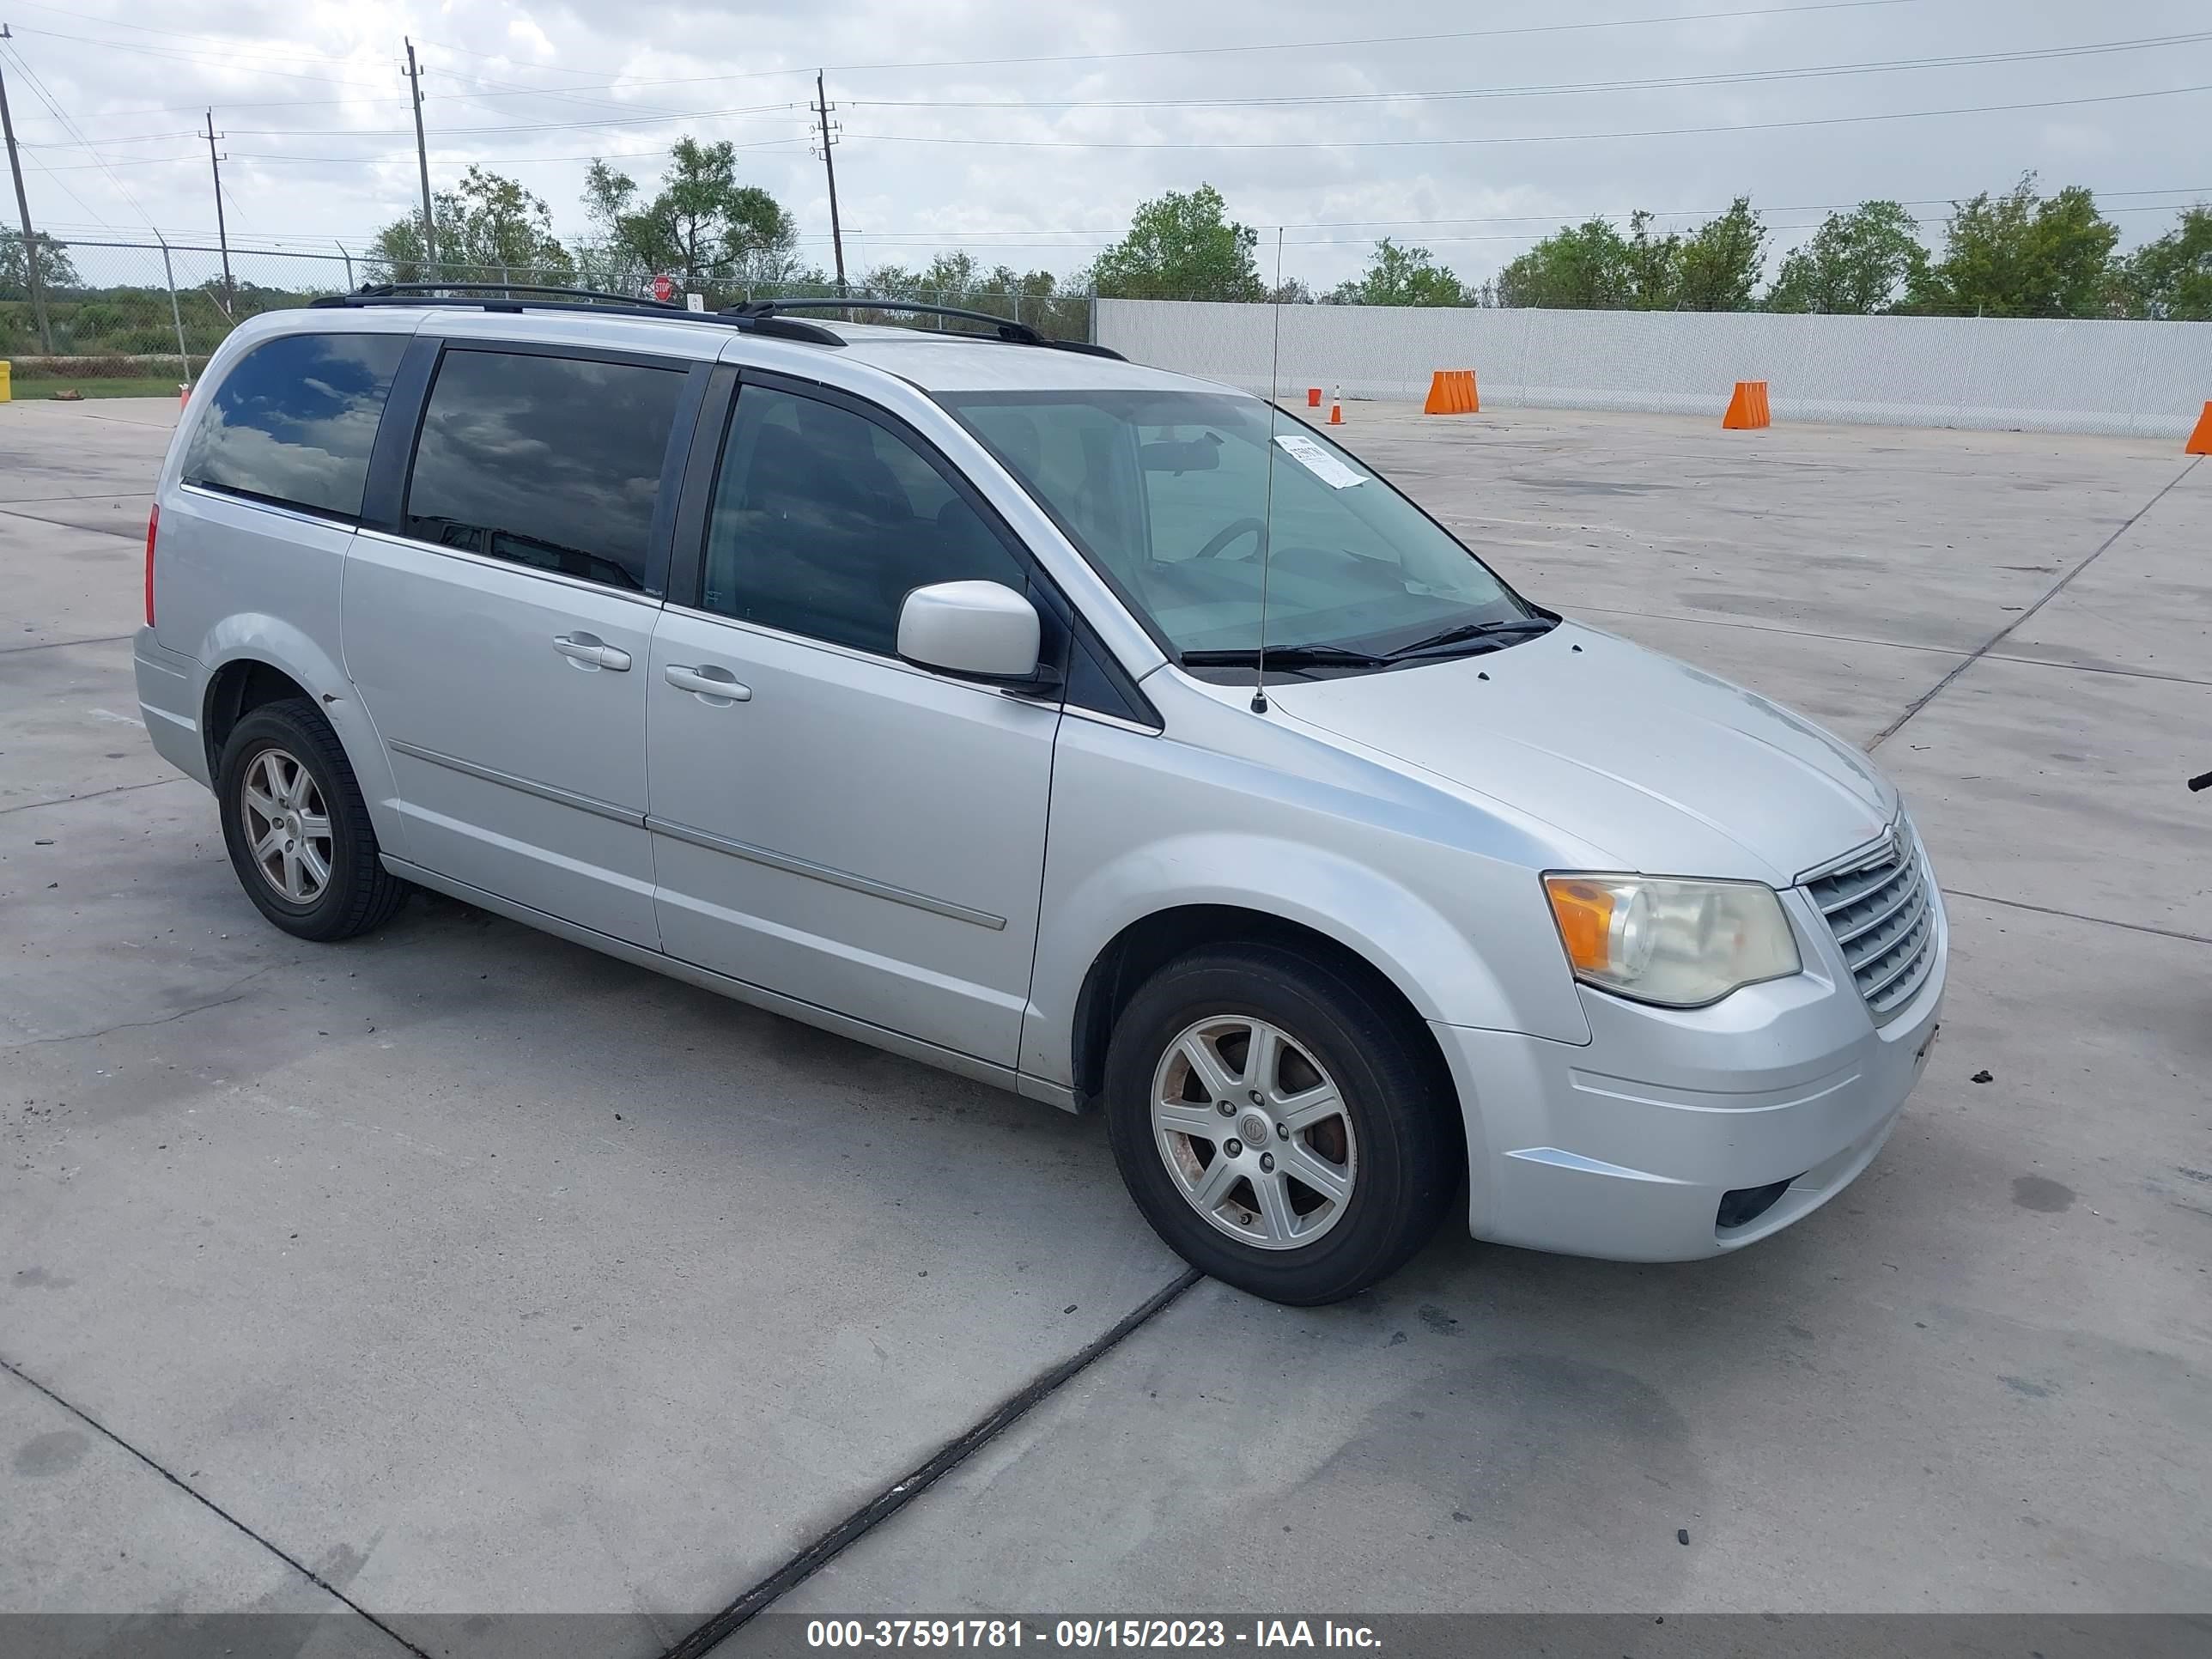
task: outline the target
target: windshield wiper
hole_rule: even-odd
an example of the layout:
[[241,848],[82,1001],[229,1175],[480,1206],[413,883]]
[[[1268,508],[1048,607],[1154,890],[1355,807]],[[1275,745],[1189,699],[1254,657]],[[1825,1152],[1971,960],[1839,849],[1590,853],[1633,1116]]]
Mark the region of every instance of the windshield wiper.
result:
[[[1392,658],[1353,649],[1323,644],[1270,646],[1265,652],[1266,665],[1291,670],[1304,667],[1378,667],[1387,665]],[[1181,656],[1185,667],[1249,667],[1256,665],[1261,653],[1253,648],[1186,651]]]
[[1486,641],[1503,641],[1510,636],[1546,633],[1557,624],[1553,620],[1542,617],[1524,617],[1459,624],[1389,652],[1384,660],[1399,661],[1450,647]]

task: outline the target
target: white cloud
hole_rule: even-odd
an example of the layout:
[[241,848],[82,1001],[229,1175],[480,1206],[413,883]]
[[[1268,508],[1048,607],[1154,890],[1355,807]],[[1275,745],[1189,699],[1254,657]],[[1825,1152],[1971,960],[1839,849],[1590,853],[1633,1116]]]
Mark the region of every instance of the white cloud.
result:
[[[1068,270],[1119,231],[1143,198],[1211,180],[1247,223],[1287,226],[1286,271],[1322,286],[1353,272],[1376,235],[1419,242],[1476,280],[1560,219],[1637,208],[1715,210],[1748,191],[1789,246],[1827,204],[1878,196],[1929,203],[2009,185],[2024,169],[2110,192],[2212,187],[2197,142],[2212,93],[1989,114],[1677,136],[1562,139],[1557,135],[1817,120],[1879,112],[2094,97],[2212,82],[2212,42],[2087,57],[1731,84],[1346,104],[1068,108],[1067,100],[1249,99],[1557,86],[2015,51],[2204,30],[2197,0],[2094,9],[2063,0],[1924,0],[1643,27],[1557,30],[1557,24],[1684,11],[1745,11],[1760,0],[1524,0],[1477,8],[1444,0],[1349,9],[1333,0],[1139,0],[1064,9],[1010,0],[761,0],[713,11],[596,0],[542,7],[327,0],[177,0],[155,11],[119,0],[20,7],[14,46],[113,171],[103,171],[9,64],[35,216],[72,232],[143,233],[148,219],[191,240],[214,231],[205,146],[189,137],[209,103],[224,138],[231,232],[241,240],[359,244],[416,204],[416,185],[400,40],[411,33],[425,65],[434,183],[450,184],[471,161],[512,173],[548,199],[564,233],[582,228],[577,191],[587,156],[609,155],[647,181],[678,133],[736,140],[745,171],[798,215],[811,256],[829,262],[823,169],[807,149],[813,69],[825,63],[844,133],[836,156],[849,265],[924,261],[941,246],[965,246],[988,261]],[[1555,32],[1259,52],[1190,51],[1219,46],[1524,27]],[[2165,209],[2116,214],[2131,240],[2171,222]],[[962,63],[1163,49],[1181,52],[1085,61]],[[1058,106],[966,108],[963,104],[1049,99]],[[2170,198],[2106,195],[2108,209]]]

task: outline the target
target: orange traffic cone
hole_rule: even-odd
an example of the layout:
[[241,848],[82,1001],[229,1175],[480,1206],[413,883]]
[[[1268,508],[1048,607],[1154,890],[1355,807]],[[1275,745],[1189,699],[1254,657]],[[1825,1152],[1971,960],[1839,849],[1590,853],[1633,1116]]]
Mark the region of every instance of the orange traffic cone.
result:
[[1328,423],[1333,426],[1340,426],[1345,423],[1341,405],[1340,382],[1333,390]]
[[179,383],[179,405],[180,411],[185,407],[188,403],[191,389],[190,384]]
[[1748,429],[1767,428],[1771,423],[1766,381],[1737,381],[1723,422],[1724,429]]
[[2185,453],[2198,455],[2212,455],[2212,401],[2207,401],[2198,422],[2185,446]]
[[1475,373],[1471,370],[1437,370],[1433,373],[1431,386],[1423,410],[1424,414],[1452,414],[1480,412]]

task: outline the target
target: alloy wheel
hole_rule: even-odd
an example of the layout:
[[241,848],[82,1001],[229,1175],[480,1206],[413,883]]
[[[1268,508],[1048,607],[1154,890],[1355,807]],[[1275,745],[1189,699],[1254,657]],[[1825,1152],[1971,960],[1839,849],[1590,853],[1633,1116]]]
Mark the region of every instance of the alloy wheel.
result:
[[331,879],[333,842],[329,809],[312,774],[295,755],[273,746],[257,754],[246,769],[240,792],[241,817],[252,863],[271,889],[289,903],[308,907],[320,899]]
[[1249,1016],[1223,1016],[1194,1022],[1168,1045],[1154,1073],[1152,1113],[1155,1140],[1167,1169],[1186,1200],[1215,1228],[1248,1244],[1278,1250],[1306,1247],[1333,1228],[1345,1214],[1357,1178],[1358,1152],[1355,1132],[1340,1090],[1313,1054],[1280,1026]]

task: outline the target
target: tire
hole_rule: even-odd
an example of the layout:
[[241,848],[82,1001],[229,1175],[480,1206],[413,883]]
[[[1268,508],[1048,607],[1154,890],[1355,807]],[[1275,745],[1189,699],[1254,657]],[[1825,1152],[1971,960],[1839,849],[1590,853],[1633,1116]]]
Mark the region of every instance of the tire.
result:
[[312,702],[297,698],[264,704],[240,718],[224,745],[217,771],[218,809],[231,863],[248,897],[271,923],[298,938],[325,942],[352,938],[383,924],[404,902],[409,885],[385,870],[363,797],[336,734]]
[[[1104,1088],[1109,1139],[1129,1193],[1160,1237],[1199,1270],[1257,1296],[1291,1305],[1314,1305],[1344,1299],[1389,1276],[1432,1237],[1464,1170],[1456,1100],[1404,1017],[1349,974],[1285,947],[1253,945],[1201,950],[1160,969],[1123,1009],[1109,1044]],[[1250,1140],[1266,1135],[1264,1155]]]

